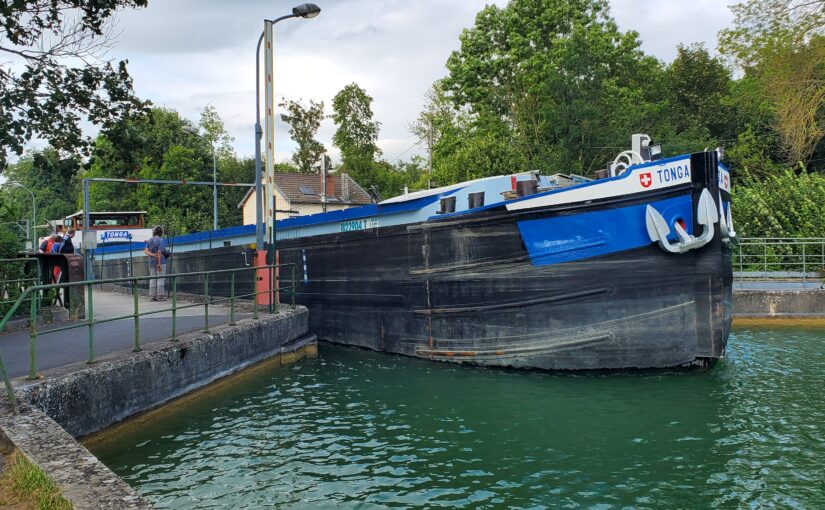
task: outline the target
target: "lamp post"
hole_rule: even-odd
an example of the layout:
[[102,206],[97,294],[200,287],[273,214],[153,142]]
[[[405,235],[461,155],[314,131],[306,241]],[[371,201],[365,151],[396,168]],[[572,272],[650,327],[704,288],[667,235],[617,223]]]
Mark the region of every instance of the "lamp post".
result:
[[271,31],[272,26],[282,20],[293,18],[313,18],[319,15],[321,10],[317,5],[309,3],[296,6],[292,10],[292,14],[282,16],[273,20],[265,20],[265,29],[258,38],[256,52],[256,113],[255,136],[255,167],[256,227],[256,248],[259,252],[263,250],[264,242],[263,205],[262,173],[261,140],[263,133],[260,120],[260,50],[267,28]]
[[[218,230],[218,198],[216,152],[214,145],[210,141],[210,146],[212,150],[213,162],[213,230]],[[206,138],[198,132],[199,130],[190,126],[183,126],[181,129],[185,132],[189,133],[204,139]]]
[[32,198],[32,222],[30,227],[30,231],[29,235],[31,240],[31,246],[33,251],[37,251],[36,250],[37,241],[35,236],[36,226],[36,201],[35,196],[32,190],[22,184],[18,182],[12,181],[7,181],[5,185],[17,187],[21,188],[28,191]]

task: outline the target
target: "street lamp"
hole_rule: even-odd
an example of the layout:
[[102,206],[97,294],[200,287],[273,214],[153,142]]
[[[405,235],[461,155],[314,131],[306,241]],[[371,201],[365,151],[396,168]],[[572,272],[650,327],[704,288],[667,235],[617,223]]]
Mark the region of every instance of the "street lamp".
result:
[[[210,141],[210,146],[212,150],[213,160],[213,230],[218,230],[218,204],[217,177],[216,151],[214,146]],[[197,136],[206,140],[204,136],[200,134],[198,129],[188,125],[184,125],[181,129],[185,132]]]
[[37,241],[35,237],[36,229],[35,231],[36,221],[36,201],[35,196],[31,189],[18,182],[12,181],[6,181],[4,184],[9,186],[18,187],[23,189],[29,192],[32,198],[32,222],[30,228],[30,232],[31,246],[33,251],[37,251],[36,250]]
[[[260,51],[265,31],[259,37],[256,50],[256,113],[255,136],[255,168],[256,172],[255,181],[256,213],[256,250],[262,250],[264,245],[263,204],[261,142],[263,131],[260,120]],[[321,11],[320,7],[312,3],[305,3],[292,8],[292,14],[279,17],[273,20],[265,20],[265,25],[273,25],[280,21],[291,18],[313,18],[319,15]]]

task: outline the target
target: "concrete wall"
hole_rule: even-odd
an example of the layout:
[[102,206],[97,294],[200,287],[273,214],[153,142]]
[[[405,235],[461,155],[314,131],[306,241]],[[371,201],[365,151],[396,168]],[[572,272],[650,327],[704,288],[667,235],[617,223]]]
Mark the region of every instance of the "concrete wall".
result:
[[48,416],[29,405],[23,404],[16,416],[7,408],[0,412],[0,448],[6,453],[16,452],[23,455],[31,462],[41,468],[48,477],[59,485],[62,495],[71,502],[75,509],[137,510],[152,509],[151,505],[103,464]]
[[32,382],[15,381],[23,384],[16,389],[19,396],[48,415],[74,437],[85,436],[138,413],[147,410],[257,362],[293,349],[299,344],[316,341],[307,332],[307,310],[301,306],[293,310],[285,307],[279,315],[265,315],[259,320],[246,319],[233,326],[218,326],[210,333],[192,333],[180,337],[179,343],[163,342],[150,344],[140,353],[122,352],[102,357],[96,365],[77,364],[46,371],[44,380]]
[[776,291],[754,290],[735,290],[734,295],[734,317],[825,317],[825,290],[790,290]]

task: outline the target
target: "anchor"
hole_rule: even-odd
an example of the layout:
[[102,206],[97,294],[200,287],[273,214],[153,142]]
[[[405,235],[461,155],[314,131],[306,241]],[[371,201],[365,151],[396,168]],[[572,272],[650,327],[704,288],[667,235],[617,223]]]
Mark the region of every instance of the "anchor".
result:
[[673,225],[679,240],[673,243],[666,238],[670,235],[670,228],[664,217],[651,205],[646,206],[646,223],[647,231],[651,240],[658,243],[661,249],[670,253],[684,253],[691,250],[700,248],[709,242],[714,236],[714,225],[719,219],[719,213],[708,189],[703,189],[699,199],[697,211],[697,223],[704,227],[701,236],[695,237],[687,233],[680,223]]
[[720,230],[724,241],[731,243],[729,244],[737,245],[739,244],[739,240],[733,226],[732,213],[730,203],[725,214],[721,194],[721,192],[719,196],[720,212]]

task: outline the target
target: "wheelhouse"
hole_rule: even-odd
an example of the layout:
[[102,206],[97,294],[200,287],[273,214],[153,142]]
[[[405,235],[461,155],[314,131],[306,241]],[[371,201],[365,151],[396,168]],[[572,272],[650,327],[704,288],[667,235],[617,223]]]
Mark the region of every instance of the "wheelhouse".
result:
[[[89,230],[109,230],[140,229],[145,228],[145,211],[128,211],[124,212],[89,212]],[[84,226],[84,213],[81,211],[63,218],[63,224],[66,229],[85,230]]]

